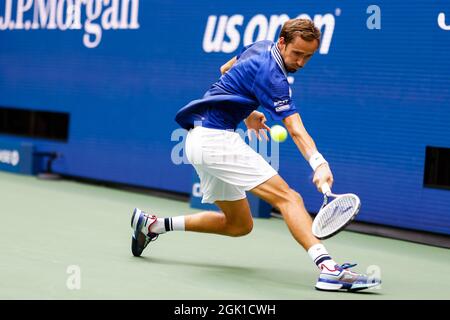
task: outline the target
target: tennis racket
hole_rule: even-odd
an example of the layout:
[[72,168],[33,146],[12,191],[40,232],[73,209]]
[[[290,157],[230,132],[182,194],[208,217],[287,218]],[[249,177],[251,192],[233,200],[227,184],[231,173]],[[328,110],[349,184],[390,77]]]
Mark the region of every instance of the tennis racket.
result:
[[[312,233],[319,239],[324,239],[329,238],[342,230],[353,220],[360,210],[361,203],[359,197],[356,195],[351,193],[338,195],[332,193],[329,186],[326,182],[322,187],[322,191],[324,195],[324,200],[322,205],[312,224]],[[331,201],[328,201],[330,197],[335,198]]]

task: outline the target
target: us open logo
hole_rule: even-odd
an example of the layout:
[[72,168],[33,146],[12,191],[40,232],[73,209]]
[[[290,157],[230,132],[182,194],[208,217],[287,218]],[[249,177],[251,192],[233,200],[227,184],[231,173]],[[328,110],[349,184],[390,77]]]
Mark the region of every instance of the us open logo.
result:
[[[202,45],[204,52],[208,53],[215,52],[231,53],[237,50],[241,43],[245,46],[257,41],[264,40],[270,40],[274,41],[277,33],[283,24],[291,18],[287,14],[273,15],[267,16],[260,14],[254,16],[247,19],[241,14],[236,14],[231,16],[225,15],[210,15],[207,19]],[[342,13],[340,8],[336,8],[334,14],[331,13],[310,15],[305,13],[300,14],[295,18],[303,18],[312,20],[317,27],[322,31],[322,38],[319,50],[319,54],[328,54],[330,47],[335,27],[336,17]]]
[[448,31],[450,31],[450,21],[449,24],[446,24],[446,17],[444,12],[440,12],[437,19],[438,23],[438,26],[442,29]]

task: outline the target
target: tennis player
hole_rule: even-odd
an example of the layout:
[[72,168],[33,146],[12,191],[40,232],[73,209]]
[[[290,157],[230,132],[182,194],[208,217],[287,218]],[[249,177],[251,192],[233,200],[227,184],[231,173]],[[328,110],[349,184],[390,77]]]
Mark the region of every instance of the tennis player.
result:
[[145,247],[160,235],[169,231],[190,231],[210,233],[235,237],[247,235],[253,229],[253,221],[246,195],[247,190],[280,210],[289,229],[295,239],[308,253],[320,272],[315,288],[328,291],[347,290],[353,291],[378,286],[382,281],[349,270],[353,265],[347,263],[340,265],[335,262],[324,246],[311,232],[312,219],[306,210],[301,196],[289,186],[277,172],[234,131],[240,122],[244,120],[249,132],[253,132],[258,139],[267,138],[265,130],[269,130],[264,113],[255,110],[260,106],[275,120],[282,120],[290,135],[304,158],[308,161],[314,172],[313,182],[319,190],[325,182],[332,186],[333,176],[328,163],[319,151],[304,126],[291,96],[292,92],[287,77],[288,73],[293,73],[304,67],[319,47],[321,33],[311,20],[303,19],[291,19],[284,24],[277,43],[265,40],[256,42],[243,48],[240,54],[234,57],[220,68],[222,75],[218,81],[211,86],[202,99],[193,101],[178,111],[176,121],[183,128],[189,131],[186,138],[185,151],[188,159],[200,177],[200,188],[203,194],[202,203],[215,203],[223,212],[206,211],[191,215],[168,218],[160,218],[135,208],[131,223],[133,229],[132,251],[135,256],[140,256]]

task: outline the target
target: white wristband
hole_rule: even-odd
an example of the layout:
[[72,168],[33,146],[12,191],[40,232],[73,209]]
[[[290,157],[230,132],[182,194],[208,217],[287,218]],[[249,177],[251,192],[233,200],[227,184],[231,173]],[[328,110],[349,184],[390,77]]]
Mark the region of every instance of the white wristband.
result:
[[328,163],[324,158],[319,152],[315,152],[311,157],[310,156],[309,163],[313,170],[314,171],[321,165],[325,163]]

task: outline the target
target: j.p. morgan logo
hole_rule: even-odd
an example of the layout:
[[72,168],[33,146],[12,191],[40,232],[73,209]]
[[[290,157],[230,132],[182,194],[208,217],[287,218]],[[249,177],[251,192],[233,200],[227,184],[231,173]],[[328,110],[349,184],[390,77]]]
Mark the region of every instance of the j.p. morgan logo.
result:
[[16,166],[19,164],[20,160],[19,152],[16,150],[4,150],[0,149],[0,163]]
[[3,9],[0,5],[0,31],[9,30],[21,30],[30,31],[40,29],[65,31],[84,30],[83,43],[87,48],[95,48],[100,44],[102,37],[103,30],[114,30],[139,29],[138,17],[139,11],[139,0],[5,0],[0,2],[5,4]]

